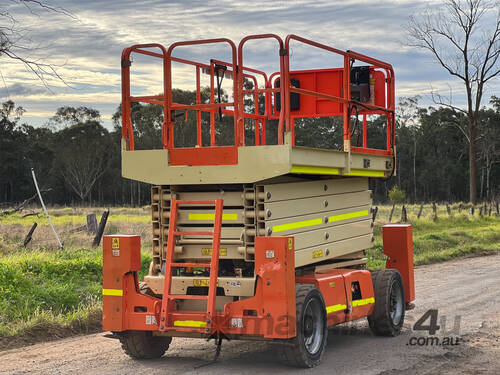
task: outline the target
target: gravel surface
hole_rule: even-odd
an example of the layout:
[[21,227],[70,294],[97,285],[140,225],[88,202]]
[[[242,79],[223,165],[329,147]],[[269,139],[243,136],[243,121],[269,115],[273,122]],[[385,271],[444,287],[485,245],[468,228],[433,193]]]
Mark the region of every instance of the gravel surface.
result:
[[[416,309],[407,312],[407,320],[402,334],[395,338],[376,337],[371,335],[365,320],[346,326],[340,326],[330,330],[323,363],[312,371],[316,374],[485,374],[499,374],[500,362],[500,254],[489,256],[464,259],[416,268]],[[287,367],[278,362],[274,345],[263,342],[233,341],[223,343],[221,356],[216,364],[208,364],[215,351],[214,344],[202,340],[174,338],[169,350],[163,358],[157,360],[135,361],[124,355],[117,340],[104,338],[102,334],[82,336],[0,352],[0,374],[176,374],[183,373],[224,374],[281,374],[309,371]],[[435,336],[439,338],[450,337],[459,345],[447,346],[423,345],[410,345],[411,337],[420,338],[420,342],[431,336],[426,332],[412,330],[413,324],[429,309],[438,309],[438,323],[442,326]]]

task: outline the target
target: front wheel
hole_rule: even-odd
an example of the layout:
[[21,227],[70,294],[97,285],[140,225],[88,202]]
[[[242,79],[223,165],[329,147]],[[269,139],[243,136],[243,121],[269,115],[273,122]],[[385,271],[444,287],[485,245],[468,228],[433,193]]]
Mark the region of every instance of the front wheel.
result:
[[308,284],[296,284],[296,318],[297,336],[281,344],[279,348],[280,358],[287,364],[298,367],[311,368],[319,365],[326,345],[327,337],[327,320],[325,304],[322,294],[315,286]]
[[368,318],[369,326],[374,334],[384,336],[397,336],[400,332],[403,325],[405,313],[405,299],[403,283],[400,273],[394,269],[383,269],[372,271],[372,276],[375,298],[375,305],[373,313]]

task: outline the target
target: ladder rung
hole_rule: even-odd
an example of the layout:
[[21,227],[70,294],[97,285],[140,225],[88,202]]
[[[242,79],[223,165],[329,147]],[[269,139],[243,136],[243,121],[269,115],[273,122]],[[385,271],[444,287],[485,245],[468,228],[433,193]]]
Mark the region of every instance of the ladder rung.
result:
[[[168,262],[167,268],[169,272],[165,274],[164,283],[164,294],[162,300],[160,319],[169,321],[172,314],[169,310],[169,301],[182,300],[207,300],[207,305],[206,316],[212,316],[215,312],[215,305],[217,293],[217,282],[208,282],[208,295],[173,295],[171,290],[173,277],[171,270],[174,268],[206,268],[210,269],[210,279],[217,279],[218,263],[220,254],[219,251],[212,251],[211,263],[198,263],[190,262],[176,263],[173,261],[175,248],[175,236],[209,236],[213,239],[212,244],[214,248],[220,246],[220,233],[222,229],[222,225],[221,221],[223,208],[223,199],[209,200],[180,200],[172,199],[171,219],[166,257]],[[179,211],[179,206],[184,205],[213,205],[215,208],[213,231],[179,231],[177,227],[177,215]],[[189,332],[211,332],[211,326],[203,327],[165,327],[161,326],[160,331],[167,331],[171,330]],[[216,235],[218,242],[216,246]]]
[[196,300],[196,299],[200,300],[204,300],[208,299],[208,296],[202,295],[168,295],[167,298],[172,299],[185,299]]
[[212,232],[184,232],[186,231],[179,232],[177,231],[173,233],[175,236],[182,235],[199,235],[208,236],[212,236],[215,234]]
[[213,200],[177,200],[177,204],[206,204],[215,205],[217,201]]
[[199,267],[210,268],[211,266],[211,264],[207,263],[171,263],[171,267]]

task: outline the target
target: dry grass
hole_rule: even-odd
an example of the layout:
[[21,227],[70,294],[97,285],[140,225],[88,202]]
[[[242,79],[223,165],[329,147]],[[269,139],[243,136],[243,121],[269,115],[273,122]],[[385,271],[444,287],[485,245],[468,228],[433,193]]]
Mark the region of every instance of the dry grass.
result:
[[[38,225],[27,248],[32,249],[44,248],[57,250],[58,246],[47,219],[43,214],[25,217],[19,213],[6,216],[0,216],[0,254],[6,254],[22,246],[25,236],[35,221]],[[71,230],[86,225],[86,214],[95,213],[99,221],[104,208],[80,208],[58,208],[49,210],[49,214],[59,236],[65,247],[91,247],[94,235],[85,231],[71,233]],[[143,248],[150,248],[152,239],[151,226],[151,215],[149,206],[140,208],[111,208],[106,228],[104,234],[136,234],[141,235]]]

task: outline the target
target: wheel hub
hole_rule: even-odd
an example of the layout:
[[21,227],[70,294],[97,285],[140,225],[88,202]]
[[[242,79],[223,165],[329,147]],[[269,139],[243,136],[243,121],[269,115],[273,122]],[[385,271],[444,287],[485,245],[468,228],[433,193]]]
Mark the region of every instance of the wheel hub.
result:
[[310,337],[313,333],[313,320],[312,316],[309,315],[305,317],[304,326],[304,334],[306,337]]
[[310,354],[314,355],[320,350],[324,335],[322,319],[323,318],[321,306],[318,300],[314,299],[315,300],[309,300],[306,306],[302,320],[302,330],[304,345],[306,349]]
[[403,310],[403,297],[401,291],[401,287],[399,283],[393,282],[391,286],[390,295],[389,305],[389,309],[390,315],[392,320],[395,325],[399,324],[402,316]]

